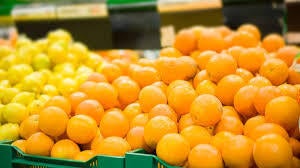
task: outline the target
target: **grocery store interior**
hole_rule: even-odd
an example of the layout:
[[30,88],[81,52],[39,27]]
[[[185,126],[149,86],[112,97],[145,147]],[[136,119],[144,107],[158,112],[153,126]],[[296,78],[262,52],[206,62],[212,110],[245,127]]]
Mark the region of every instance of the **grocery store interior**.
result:
[[300,168],[300,14],[300,0],[0,0],[0,168],[163,168],[175,168],[179,167],[192,168]]

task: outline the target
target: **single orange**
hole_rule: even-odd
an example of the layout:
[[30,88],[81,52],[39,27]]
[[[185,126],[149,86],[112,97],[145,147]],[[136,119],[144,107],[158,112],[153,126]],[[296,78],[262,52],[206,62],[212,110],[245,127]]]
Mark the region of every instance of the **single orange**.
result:
[[180,51],[173,47],[168,47],[161,49],[159,55],[161,57],[179,57],[183,55]]
[[125,137],[129,129],[129,121],[125,115],[121,112],[117,111],[111,111],[106,113],[105,113],[100,123],[100,131],[104,138],[105,137],[114,136]]
[[283,47],[284,47],[285,43],[284,39],[283,38],[283,37],[278,34],[271,34],[267,35],[267,36],[263,38],[262,43],[262,47],[268,51],[269,52],[274,52]]
[[149,116],[148,114],[149,119],[154,118],[152,117],[163,115],[161,116],[166,116],[173,120],[175,122],[177,122],[177,114],[175,112],[169,105],[165,104],[159,104],[155,106],[149,111]]
[[300,51],[298,47],[296,46],[285,46],[281,48],[277,51],[276,58],[278,58],[284,61],[287,65],[289,67],[293,64],[295,57]]
[[148,121],[149,120],[148,113],[142,113],[137,115],[131,120],[130,124],[130,128],[132,128],[136,126],[140,126],[144,127]]
[[257,113],[257,112],[254,105],[254,101],[256,94],[259,90],[259,88],[255,86],[250,85],[246,85],[238,90],[235,95],[234,98],[234,106],[238,113],[247,118],[255,116]]
[[262,49],[258,48],[250,48],[246,49],[240,54],[237,62],[239,67],[250,71],[250,72],[254,73],[258,72],[261,66],[264,62],[266,58],[265,57],[265,53]]
[[64,139],[55,143],[53,147],[52,148],[51,153],[51,157],[66,159],[73,159],[80,151],[80,149],[78,145],[74,142],[68,139]]
[[239,68],[237,69],[235,74],[238,75],[243,78],[245,82],[249,82],[253,77],[254,79],[254,76],[251,72],[247,70],[242,68]]
[[90,150],[86,150],[82,151],[76,154],[73,159],[76,160],[80,161],[84,161],[84,162],[89,160],[95,156],[96,156],[96,153],[94,151]]
[[180,136],[181,134],[189,143],[191,147],[192,148],[197,145],[200,144],[209,144],[211,140],[212,136],[210,134],[207,129],[201,126],[197,126],[193,125],[185,128],[180,132]]
[[94,137],[96,136],[98,128],[96,123],[95,120],[90,117],[85,115],[80,114],[75,116],[74,116],[71,118],[70,119],[67,126],[67,134],[70,139],[79,144],[84,144],[88,143],[93,140]]
[[287,140],[289,139],[289,135],[288,134],[284,128],[277,124],[271,123],[262,123],[253,128],[249,133],[249,137],[254,140],[256,140],[261,137],[268,134],[277,134],[281,136]]
[[187,114],[183,115],[182,115],[179,120],[178,123],[178,129],[180,133],[184,128],[185,128],[189,126],[191,126],[195,124],[192,118],[190,113]]
[[104,63],[101,65],[100,72],[101,73],[107,78],[108,82],[112,82],[115,79],[122,75],[122,71],[119,66],[111,63]]
[[71,114],[71,104],[69,100],[65,97],[61,96],[55,96],[49,99],[45,105],[45,107],[54,106],[58,107],[65,111],[66,114],[69,115]]
[[155,68],[151,67],[147,67],[137,66],[131,70],[130,73],[130,77],[139,84],[140,87],[142,88],[160,80],[160,76],[158,71]]
[[92,99],[88,99],[83,101],[77,106],[75,113],[75,115],[82,114],[87,115],[94,119],[99,126],[100,122],[100,121],[104,113],[104,111],[103,106],[97,101]]
[[227,75],[235,73],[237,68],[237,64],[233,57],[229,55],[225,54],[217,54],[219,55],[215,55],[207,62],[206,69],[207,73],[209,77],[213,82],[217,82],[222,78]]
[[228,116],[226,117],[221,117],[223,118],[219,121],[214,130],[215,134],[221,132],[225,131],[230,132],[234,134],[239,135],[243,134],[243,124],[239,118],[233,117]]
[[216,89],[215,94],[224,105],[233,105],[234,101],[234,97],[240,88],[246,85],[246,83],[244,80],[244,79],[237,75],[228,75],[224,77],[218,82]]
[[292,150],[287,140],[286,140],[280,136],[275,134],[270,134],[268,135],[262,136],[261,138],[257,139],[254,145],[253,150],[253,157],[255,162],[258,167],[289,167],[292,163],[293,155]]
[[217,52],[221,52],[222,50],[226,48],[226,44],[223,37],[222,37],[221,33],[214,31],[210,30],[206,30],[200,37],[198,40],[198,50],[203,51],[208,50],[212,50]]
[[146,86],[140,91],[139,96],[139,102],[141,106],[143,112],[149,112],[155,105],[160,104],[166,104],[167,102],[167,98],[164,92],[159,88],[155,86]]
[[106,78],[103,74],[97,72],[93,72],[95,73],[90,74],[87,79],[87,81],[100,82],[108,82]]
[[252,24],[246,23],[247,24],[243,24],[238,27],[237,31],[245,31],[250,33],[253,34],[253,35],[256,39],[260,41],[261,37],[261,35],[260,31],[258,27]]
[[16,147],[20,150],[25,153],[26,151],[26,140],[22,139],[21,139],[14,141],[11,145]]
[[269,79],[266,78],[262,76],[258,75],[253,78],[249,80],[248,84],[251,85],[255,86],[261,88],[259,87],[271,86],[272,84]]
[[175,38],[174,45],[173,43],[174,48],[178,49],[181,53],[187,55],[189,54],[197,48],[197,39],[195,35],[192,30],[186,29],[184,29],[177,33],[176,37]]
[[267,78],[271,81],[273,85],[278,85],[282,84],[287,80],[289,72],[288,67],[285,62],[280,59],[276,58],[272,58],[267,60],[261,65],[259,72],[259,74]]
[[192,102],[190,112],[192,118],[195,123],[195,124],[207,127],[208,126],[213,126],[218,123],[221,119],[222,113],[222,104],[217,97],[207,94],[202,94],[204,95],[200,95]]
[[56,137],[62,135],[65,131],[66,130],[69,118],[65,112],[61,108],[53,106],[48,106],[41,111],[39,115],[38,124],[39,129],[45,133],[50,136]]
[[49,137],[43,133],[42,132],[38,132],[33,134],[27,139],[26,144],[26,153],[28,154],[44,156],[49,156],[52,148],[54,144],[54,141]]
[[199,68],[199,69],[204,70],[202,69],[206,69],[206,65],[210,58],[215,55],[217,54],[217,52],[209,50],[205,51],[204,51],[193,57],[197,63]]
[[107,109],[115,107],[117,103],[118,99],[118,92],[116,88],[112,85],[108,83],[104,82],[98,82],[100,83],[96,83],[96,84],[93,91],[93,95],[94,99],[100,102],[104,109]]
[[142,148],[147,151],[150,152],[151,152],[151,150],[149,146],[147,146],[147,145],[144,138],[144,127],[140,126],[136,126],[138,127],[134,127],[129,130],[127,135],[126,138],[127,141],[130,145],[132,150]]
[[113,156],[124,156],[126,152],[130,151],[131,149],[131,148],[128,142],[124,139],[120,137],[111,136],[106,138],[99,143],[95,150],[96,154],[106,155]]
[[268,102],[265,109],[265,117],[267,122],[271,122],[276,123],[280,125],[286,129],[288,131],[293,129],[299,126],[298,123],[300,112],[300,107],[297,101],[294,99],[288,96],[281,96],[273,99]]
[[32,115],[28,117],[24,120],[22,121],[20,125],[19,132],[20,137],[21,137],[25,139],[27,139],[33,134],[40,131],[39,126],[39,115],[35,114],[33,115]]

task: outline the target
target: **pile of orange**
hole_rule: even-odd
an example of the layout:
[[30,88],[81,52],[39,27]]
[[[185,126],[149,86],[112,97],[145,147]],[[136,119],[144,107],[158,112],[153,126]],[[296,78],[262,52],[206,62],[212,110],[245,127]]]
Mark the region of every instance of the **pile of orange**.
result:
[[300,73],[294,69],[295,61],[294,57],[300,51],[298,47],[286,45],[282,36],[275,34],[268,35],[261,40],[260,30],[256,26],[249,24],[241,25],[235,32],[224,26],[220,27],[208,28],[198,26],[182,30],[177,35],[173,47],[161,49],[159,57],[155,60],[147,59],[121,59],[118,52],[110,53],[110,58],[93,74],[80,86],[78,91],[73,93],[69,97],[57,96],[53,97],[39,113],[26,119],[21,125],[20,134],[24,140],[19,140],[13,143],[26,153],[63,158],[85,160],[97,154],[120,156],[133,149],[144,148],[148,153],[156,152],[158,157],[171,165],[193,167],[300,167],[300,135],[298,125],[298,121],[300,113],[299,97],[300,89]]

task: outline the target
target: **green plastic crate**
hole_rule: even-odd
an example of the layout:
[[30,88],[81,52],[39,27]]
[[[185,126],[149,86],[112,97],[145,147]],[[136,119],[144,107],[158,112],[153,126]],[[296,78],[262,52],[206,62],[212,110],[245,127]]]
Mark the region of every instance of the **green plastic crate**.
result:
[[155,155],[151,154],[147,154],[145,150],[141,149],[139,149],[126,153],[125,158],[126,158],[125,165],[126,168],[178,168],[180,167],[170,165],[160,159]]
[[0,144],[0,167],[11,168],[125,168],[125,157],[116,157],[100,155],[96,156],[88,161],[87,162],[83,162],[65,159],[60,159],[42,156],[38,156],[26,154],[21,151],[15,147],[10,145],[11,141],[2,141]]

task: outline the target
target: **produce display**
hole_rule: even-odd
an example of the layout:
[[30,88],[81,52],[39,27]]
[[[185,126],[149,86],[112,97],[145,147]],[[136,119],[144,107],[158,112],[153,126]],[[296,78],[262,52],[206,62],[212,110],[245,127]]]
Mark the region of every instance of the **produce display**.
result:
[[298,121],[300,114],[300,73],[297,69],[297,55],[300,51],[298,47],[285,44],[283,37],[277,34],[272,34],[262,37],[258,28],[250,24],[243,24],[236,31],[224,26],[216,27],[197,26],[178,31],[173,46],[161,49],[157,59],[139,58],[138,52],[127,50],[114,50],[97,53],[90,51],[84,44],[74,41],[69,33],[63,30],[57,30],[49,33],[45,38],[33,41],[20,35],[12,45],[0,45],[0,95],[1,104],[0,109],[0,140],[13,140],[12,144],[27,154],[50,157],[86,161],[97,155],[122,156],[133,150],[142,148],[172,166],[195,167],[257,167],[261,168],[274,167],[300,167],[300,135]]

